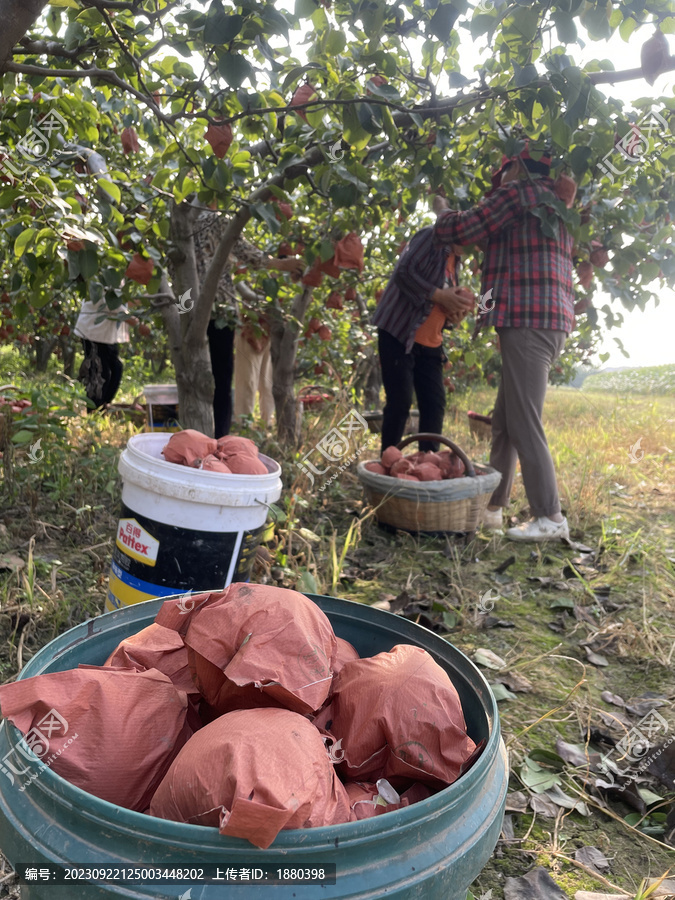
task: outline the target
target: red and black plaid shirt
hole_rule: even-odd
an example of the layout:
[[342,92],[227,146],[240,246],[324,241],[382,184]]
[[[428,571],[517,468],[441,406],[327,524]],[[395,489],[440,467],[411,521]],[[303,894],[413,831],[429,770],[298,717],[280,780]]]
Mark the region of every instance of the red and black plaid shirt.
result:
[[435,236],[439,243],[463,245],[477,243],[485,245],[481,292],[484,297],[491,290],[491,297],[484,302],[489,311],[480,315],[481,324],[499,327],[525,327],[572,332],[574,325],[574,290],[572,278],[572,257],[573,239],[561,220],[558,240],[543,235],[539,219],[527,209],[542,203],[544,191],[553,192],[553,182],[549,177],[535,177],[531,180],[514,181],[498,189],[469,211],[448,211],[440,215],[435,226]]

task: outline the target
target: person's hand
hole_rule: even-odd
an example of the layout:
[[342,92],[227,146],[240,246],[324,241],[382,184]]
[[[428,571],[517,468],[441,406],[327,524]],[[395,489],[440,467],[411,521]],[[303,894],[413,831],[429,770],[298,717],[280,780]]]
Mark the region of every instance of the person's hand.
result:
[[443,308],[449,316],[460,313],[462,317],[472,310],[475,305],[476,299],[474,294],[466,288],[447,287],[449,288],[437,288],[432,297],[433,301]]
[[303,273],[305,268],[305,264],[304,260],[296,257],[290,257],[283,259],[278,259],[276,262],[276,269],[290,273],[292,277],[296,279],[300,278]]
[[454,326],[459,325],[469,312],[465,310],[452,313],[447,313],[446,320],[450,322]]
[[446,199],[438,194],[434,196],[433,204],[432,208],[434,213],[438,216],[440,213],[449,209],[449,205]]

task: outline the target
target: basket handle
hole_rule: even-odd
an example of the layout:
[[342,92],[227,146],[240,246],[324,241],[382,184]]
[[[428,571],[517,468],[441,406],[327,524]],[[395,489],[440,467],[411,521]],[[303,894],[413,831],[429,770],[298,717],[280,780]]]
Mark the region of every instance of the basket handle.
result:
[[408,436],[398,443],[397,448],[401,450],[411,443],[422,440],[440,442],[448,446],[461,460],[465,466],[467,476],[471,477],[475,477],[476,473],[472,463],[464,451],[459,446],[449,439],[441,435],[430,433],[419,433]]
[[301,401],[303,393],[307,392],[311,392],[312,390],[317,391],[321,394],[321,393],[328,392],[331,388],[324,387],[320,385],[307,385],[298,390],[297,400]]

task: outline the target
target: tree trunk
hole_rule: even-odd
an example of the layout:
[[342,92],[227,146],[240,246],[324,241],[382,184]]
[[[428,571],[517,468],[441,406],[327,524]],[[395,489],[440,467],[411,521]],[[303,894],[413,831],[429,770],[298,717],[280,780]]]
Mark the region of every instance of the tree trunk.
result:
[[[365,358],[360,364],[357,371],[357,378],[358,388],[363,391],[363,404],[366,409],[379,409],[380,396],[382,384],[381,371],[376,343],[370,342],[365,350]],[[356,301],[360,314],[361,323],[365,326],[369,324],[370,318],[365,298],[357,291]]]
[[76,351],[74,343],[68,336],[63,335],[58,338],[58,342],[61,350],[63,367],[64,374],[70,378],[73,378],[73,373],[75,361]]
[[277,425],[277,437],[281,444],[296,446],[300,440],[299,428],[298,405],[295,397],[294,386],[295,364],[300,332],[312,297],[313,289],[306,286],[292,303],[290,315],[284,316],[279,309],[275,310],[276,315],[271,315],[271,357],[273,373],[273,388]]
[[11,60],[14,47],[37,20],[46,4],[45,0],[3,0],[0,4],[0,20],[2,24],[0,31],[0,75],[6,70],[6,65]]
[[34,345],[34,365],[36,372],[42,373],[46,372],[49,360],[53,351],[57,344],[57,337],[53,336],[46,337],[37,335]]
[[366,375],[363,401],[365,409],[375,409],[379,408],[382,384],[381,371],[377,354],[372,347],[368,347],[368,358],[369,368]]
[[[178,391],[179,419],[183,428],[192,428],[210,436],[214,435],[213,399],[214,385],[208,344],[205,332],[200,343],[193,334],[187,341],[184,334],[187,329],[183,320],[189,312],[184,315],[179,314],[176,303],[169,302],[159,304],[167,333],[171,359],[174,366]],[[163,275],[160,284],[160,293],[169,296],[173,295],[167,277]]]

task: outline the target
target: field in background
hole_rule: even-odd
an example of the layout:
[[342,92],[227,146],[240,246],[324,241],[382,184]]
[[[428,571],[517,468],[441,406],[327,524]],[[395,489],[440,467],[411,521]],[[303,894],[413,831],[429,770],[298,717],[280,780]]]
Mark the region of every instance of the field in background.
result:
[[[355,473],[349,468],[323,492],[313,491],[295,464],[351,406],[347,396],[316,415],[305,414],[303,447],[299,453],[283,453],[272,438],[251,431],[267,453],[283,462],[285,490],[279,505],[283,513],[274,537],[258,555],[253,580],[341,596],[395,610],[438,631],[480,665],[499,695],[502,727],[513,771],[506,832],[493,858],[472,889],[476,898],[492,890],[492,900],[502,900],[505,878],[522,876],[535,865],[543,866],[571,899],[578,890],[610,893],[618,887],[635,895],[643,879],[660,877],[673,863],[673,850],[664,844],[673,795],[650,777],[625,801],[590,788],[581,769],[568,764],[556,752],[557,739],[583,746],[591,733],[619,741],[633,720],[601,695],[607,691],[636,709],[653,697],[663,698],[660,710],[673,730],[675,561],[675,396],[593,390],[551,388],[546,403],[546,428],[557,468],[563,501],[577,547],[517,545],[483,532],[471,543],[382,533],[367,514]],[[11,680],[30,657],[58,632],[102,611],[120,491],[116,469],[119,452],[135,429],[126,421],[75,414],[65,421],[65,436],[46,434],[42,462],[31,465],[25,445],[14,452],[12,498],[3,500],[0,537],[0,681]],[[445,431],[479,461],[487,461],[488,446],[470,439],[466,410],[488,411],[494,403],[494,390],[452,396]],[[600,849],[610,864],[601,876],[575,858],[575,852],[587,844]],[[531,791],[537,766],[566,800]],[[510,512],[520,518],[528,512],[519,477]],[[611,753],[611,744],[595,745],[595,750]],[[481,601],[489,590],[492,610]],[[498,656],[498,664],[481,650]]]
[[675,392],[675,364],[651,367],[631,368],[618,371],[608,371],[590,375],[583,381],[583,390],[588,391],[606,391],[625,394],[631,393],[648,394],[664,394],[673,396]]

